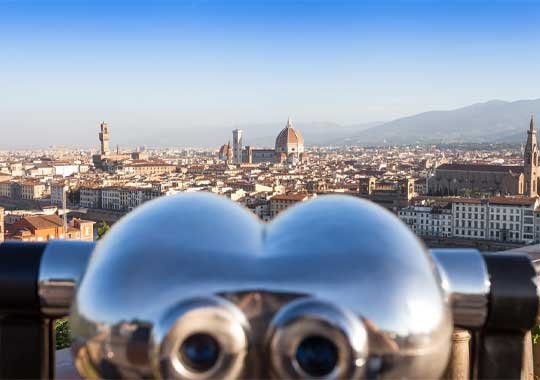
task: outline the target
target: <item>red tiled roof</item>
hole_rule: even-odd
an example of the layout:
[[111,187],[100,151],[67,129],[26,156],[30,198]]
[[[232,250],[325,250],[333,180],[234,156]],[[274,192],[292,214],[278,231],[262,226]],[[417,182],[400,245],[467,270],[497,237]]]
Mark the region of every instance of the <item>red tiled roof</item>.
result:
[[519,173],[523,172],[523,166],[504,166],[500,165],[478,164],[442,164],[436,168],[436,170],[463,171],[488,172],[510,172]]
[[512,205],[523,205],[525,206],[534,205],[537,199],[538,198],[532,197],[492,197],[488,199],[491,204]]
[[309,196],[306,194],[290,194],[286,195],[276,195],[271,198],[271,200],[279,200],[296,201],[300,201],[304,200]]
[[289,119],[285,128],[281,130],[276,139],[275,145],[277,149],[279,147],[284,147],[288,144],[304,144],[304,140],[299,131],[295,130],[292,126],[290,119]]
[[482,199],[466,198],[461,198],[463,199],[454,199],[453,198],[452,203],[457,203],[474,204],[480,204],[484,201],[486,200]]
[[54,228],[63,226],[63,220],[56,215],[38,215],[34,216],[29,216],[22,218],[29,224],[36,229],[41,229]]

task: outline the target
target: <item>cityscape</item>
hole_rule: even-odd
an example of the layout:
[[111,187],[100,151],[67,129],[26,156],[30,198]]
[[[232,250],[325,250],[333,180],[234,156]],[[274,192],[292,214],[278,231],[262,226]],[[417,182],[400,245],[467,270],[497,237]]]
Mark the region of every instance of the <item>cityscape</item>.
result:
[[540,97],[537,84],[540,77],[540,0],[431,0],[0,0],[0,269],[0,379],[355,379],[540,380]]
[[101,226],[109,227],[130,211],[152,199],[184,192],[211,192],[228,198],[246,207],[264,222],[269,222],[293,204],[329,194],[344,194],[369,200],[385,208],[396,215],[430,247],[474,247],[484,250],[511,248],[540,242],[539,166],[536,128],[532,116],[528,125],[523,127],[523,144],[429,145],[363,146],[338,147],[310,146],[290,117],[276,133],[275,146],[261,148],[243,144],[250,130],[233,129],[228,142],[214,149],[147,148],[143,146],[130,150],[110,148],[114,141],[114,126],[101,122],[96,129],[95,149],[85,150],[54,149],[25,151],[5,151],[0,154],[0,237],[5,240],[42,241],[56,239],[97,240]]

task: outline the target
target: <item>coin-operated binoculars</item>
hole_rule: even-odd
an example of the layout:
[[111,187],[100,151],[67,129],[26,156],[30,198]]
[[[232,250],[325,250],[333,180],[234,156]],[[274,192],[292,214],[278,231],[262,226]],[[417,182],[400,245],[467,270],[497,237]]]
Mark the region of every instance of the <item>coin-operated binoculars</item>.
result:
[[142,206],[117,223],[94,248],[92,244],[56,241],[45,244],[5,244],[0,247],[1,321],[0,377],[51,377],[54,361],[50,320],[70,313],[74,339],[72,349],[74,364],[84,378],[130,378],[223,379],[289,378],[372,379],[401,378],[440,379],[450,359],[452,330],[457,326],[474,331],[473,377],[481,379],[520,378],[524,334],[535,325],[539,304],[535,270],[528,257],[517,254],[481,254],[474,250],[440,250],[430,253],[407,227],[387,211],[371,203],[351,197],[325,196],[292,208],[267,225],[260,222],[254,215],[229,200],[207,194],[185,194],[174,197],[165,197]]

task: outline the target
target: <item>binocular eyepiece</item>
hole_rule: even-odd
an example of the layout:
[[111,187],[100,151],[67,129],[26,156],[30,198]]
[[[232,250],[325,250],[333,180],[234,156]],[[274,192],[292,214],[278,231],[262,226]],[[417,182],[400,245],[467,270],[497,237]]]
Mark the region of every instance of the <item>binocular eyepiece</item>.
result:
[[[524,333],[535,325],[539,306],[535,269],[527,256],[514,253],[482,254],[475,250],[427,250],[417,237],[391,213],[369,202],[346,196],[325,196],[296,206],[264,225],[255,216],[233,202],[208,194],[184,194],[151,201],[124,217],[97,245],[57,241],[42,246],[35,276],[36,280],[33,315],[45,321],[69,314],[74,337],[72,352],[75,365],[82,377],[115,378],[233,379],[248,378],[335,379],[440,378],[449,362],[453,327],[469,328],[474,337],[473,377],[481,379],[519,377]],[[21,315],[6,295],[0,302],[3,315]],[[0,261],[13,260],[17,253],[0,252]],[[21,250],[21,245],[4,244],[0,250]]]
[[[300,298],[285,305],[268,324],[266,333],[254,332],[244,312],[231,302],[219,297],[189,299],[168,311],[154,330],[151,344],[155,352],[150,361],[160,377],[186,379],[242,378],[272,373],[279,378],[359,378],[364,373],[367,356],[367,333],[359,319],[331,304],[310,298]],[[263,295],[257,293],[255,297],[260,299]],[[253,294],[245,296],[251,298]]]

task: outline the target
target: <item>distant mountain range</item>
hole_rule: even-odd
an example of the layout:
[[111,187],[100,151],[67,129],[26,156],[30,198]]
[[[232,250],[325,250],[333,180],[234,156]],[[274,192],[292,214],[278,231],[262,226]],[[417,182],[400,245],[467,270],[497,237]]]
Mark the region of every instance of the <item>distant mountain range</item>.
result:
[[533,100],[522,100],[511,102],[496,100],[475,104],[454,110],[442,111],[432,111],[398,119],[368,128],[338,139],[329,139],[324,143],[340,145],[392,144],[439,143],[460,143],[465,142],[498,143],[506,142],[511,143],[524,142],[526,129],[528,128],[531,115],[540,115],[540,99]]
[[[330,122],[294,123],[294,127],[301,132],[307,145],[334,145],[338,146],[351,145],[410,144],[441,143],[517,143],[524,142],[526,137],[525,132],[528,127],[531,115],[537,115],[540,123],[540,99],[533,100],[520,100],[511,102],[496,100],[475,104],[454,110],[430,111],[386,122],[376,122],[352,125],[341,125]],[[243,125],[236,126],[244,130],[244,141],[246,145],[261,146],[273,146],[275,137],[284,126],[280,126],[273,123]],[[224,137],[224,142],[231,137],[220,132]]]
[[[293,127],[300,131],[307,145],[327,145],[336,142],[344,141],[351,136],[363,131],[381,124],[381,122],[374,122],[351,125],[342,125],[330,122],[295,123],[293,119]],[[244,145],[265,146],[273,147],[277,136],[285,124],[281,125],[277,125],[274,123],[268,123],[264,124],[253,124],[242,126],[236,126],[244,131]]]
[[[293,126],[300,131],[303,136],[307,146],[327,146],[405,144],[446,143],[520,143],[525,141],[525,132],[529,125],[531,115],[536,115],[540,126],[540,99],[533,100],[520,100],[511,102],[496,100],[476,104],[453,110],[427,112],[386,122],[377,122],[349,125],[342,125],[332,122],[296,122],[293,118]],[[137,133],[133,133],[134,129],[127,130],[113,129],[114,137],[118,139],[122,136],[121,146],[137,146],[143,143],[153,146],[169,146],[173,144],[188,146],[217,147],[232,140],[232,129],[239,128],[244,131],[243,143],[255,147],[274,147],[275,139],[286,123],[286,117],[281,121],[266,123],[253,123],[196,127],[189,128],[189,133],[183,132],[183,138],[179,139],[180,128],[163,128],[158,131],[153,128],[137,129]],[[88,135],[88,141],[95,141],[95,134]]]

